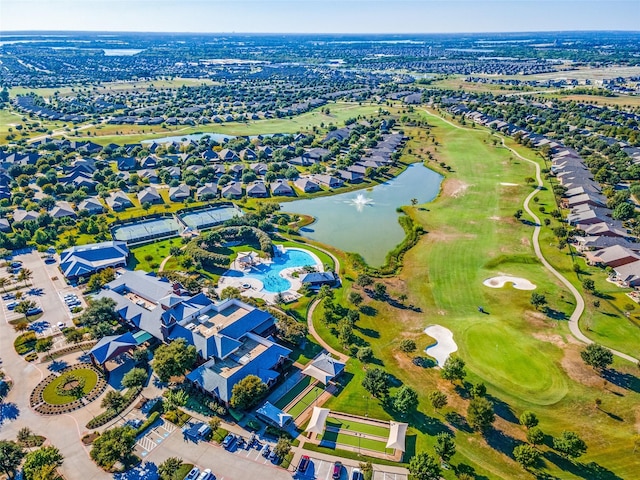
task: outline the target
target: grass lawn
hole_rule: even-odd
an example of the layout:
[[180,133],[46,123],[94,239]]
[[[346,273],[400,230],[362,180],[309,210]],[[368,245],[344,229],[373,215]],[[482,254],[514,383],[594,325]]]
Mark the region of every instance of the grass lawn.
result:
[[286,412],[291,415],[294,419],[298,417],[308,406],[314,403],[316,399],[324,392],[324,388],[319,386],[315,386],[307,392],[291,409]]
[[310,385],[311,381],[311,377],[304,375],[300,381],[291,389],[275,403],[275,406],[280,409],[284,408],[298,395],[306,388]]
[[183,463],[182,465],[177,471],[174,475],[174,478],[179,479],[184,479],[188,474],[194,466],[193,464],[189,463]]
[[174,238],[150,243],[137,247],[131,248],[131,253],[128,267],[134,270],[157,271],[163,259],[170,255],[169,251],[172,246],[182,246],[181,242],[179,238]]
[[389,436],[389,427],[374,425],[358,422],[354,420],[341,420],[333,417],[329,417],[326,422],[327,426],[338,428],[345,430],[373,435],[385,438]]
[[98,376],[96,372],[90,369],[77,369],[68,374],[64,374],[55,379],[44,388],[43,393],[43,398],[45,402],[54,405],[61,405],[75,401],[78,397],[71,395],[61,395],[56,392],[56,388],[67,380],[70,374],[74,377],[83,379],[85,383],[83,387],[83,396],[88,394],[96,385],[98,380]]
[[325,431],[322,437],[322,441],[328,442],[332,442],[338,445],[347,445],[353,447],[359,447],[365,449],[391,454],[393,454],[393,449],[386,449],[386,442],[358,436],[330,431]]
[[[365,370],[355,359],[349,361],[342,380],[343,390],[323,405],[331,410],[357,414],[368,413],[369,417],[385,420],[396,419],[410,423],[408,437],[413,439],[404,459],[421,450],[432,453],[436,434],[448,430],[455,434],[458,451],[451,464],[472,464],[477,474],[490,478],[532,478],[510,456],[515,445],[526,438],[516,418],[525,410],[533,410],[540,419],[540,426],[546,434],[556,436],[564,430],[576,431],[590,447],[586,456],[573,466],[541,446],[546,457],[540,471],[558,478],[632,478],[640,467],[639,458],[619,453],[632,448],[638,413],[637,367],[617,360],[614,367],[632,379],[631,388],[604,386],[603,380],[580,360],[581,346],[571,338],[566,320],[574,308],[574,298],[538,263],[531,246],[532,227],[512,216],[532,189],[524,180],[534,174],[534,167],[501,148],[489,131],[481,128],[458,130],[433,116],[422,117],[432,126],[429,133],[405,128],[421,142],[418,152],[430,152],[436,159],[430,166],[440,171],[439,161],[451,167],[438,198],[432,203],[405,209],[427,232],[405,256],[403,269],[397,277],[375,280],[385,284],[392,295],[407,294],[406,304],[421,308],[418,312],[369,298],[359,287],[354,287],[366,298],[355,330],[359,344],[370,344],[376,357],[372,366],[383,366],[392,376],[394,385],[408,384],[418,391],[420,407],[404,419],[368,395],[361,385]],[[496,433],[484,436],[470,431],[448,413],[465,417],[469,400],[458,393],[461,389],[441,379],[438,371],[413,365],[411,356],[398,351],[397,346],[405,337],[415,340],[419,356],[430,341],[422,330],[429,324],[439,324],[451,329],[467,368],[467,382],[484,382],[497,411]],[[520,276],[532,281],[549,302],[550,315],[535,310],[530,304],[531,292],[516,290],[509,286],[497,290],[481,285],[484,279],[501,274]],[[575,274],[567,250],[559,251],[551,229],[559,224],[553,219],[549,228],[543,228],[540,242],[547,259],[579,287],[581,280]],[[345,305],[357,274],[342,256],[344,287],[334,294]],[[316,328],[331,346],[342,351],[341,345],[322,321],[322,307],[313,315]],[[426,396],[435,389],[445,392],[450,402],[443,412],[435,412]],[[537,192],[538,202],[532,208],[556,209],[551,189]],[[606,413],[593,410],[596,397],[607,403]],[[531,150],[516,147],[525,157],[542,162]],[[482,305],[488,314],[478,314],[477,305]],[[601,466],[599,473],[594,473],[592,462]],[[629,301],[611,300],[619,307]],[[455,478],[450,470],[443,477]],[[437,145],[427,135],[435,135]],[[594,310],[587,299],[587,310]],[[605,312],[604,301],[599,311]]]

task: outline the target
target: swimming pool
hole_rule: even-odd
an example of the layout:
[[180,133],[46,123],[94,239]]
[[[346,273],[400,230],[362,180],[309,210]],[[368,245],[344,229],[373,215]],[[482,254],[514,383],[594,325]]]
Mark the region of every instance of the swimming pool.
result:
[[251,267],[250,271],[246,273],[235,270],[231,270],[225,273],[225,276],[249,278],[257,279],[262,283],[264,291],[272,293],[278,293],[286,291],[291,288],[291,283],[286,279],[280,276],[280,272],[285,269],[298,267],[311,266],[316,266],[317,262],[313,256],[306,251],[295,249],[288,249],[283,253],[277,251],[277,255],[273,259],[273,263],[266,264],[262,263]]

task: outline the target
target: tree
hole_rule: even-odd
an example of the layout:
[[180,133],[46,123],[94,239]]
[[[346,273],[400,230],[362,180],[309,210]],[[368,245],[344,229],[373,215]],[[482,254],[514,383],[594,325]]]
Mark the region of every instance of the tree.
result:
[[358,306],[362,303],[363,299],[362,295],[360,293],[356,292],[350,292],[349,296],[349,300],[353,305]]
[[25,283],[25,287],[32,278],[34,276],[32,271],[26,268],[24,268],[20,270],[20,271],[17,278],[18,281],[22,281]]
[[473,398],[470,402],[467,411],[467,420],[470,426],[475,430],[484,432],[490,427],[495,420],[495,415],[492,403],[487,399],[483,397],[476,398]]
[[52,446],[47,446],[31,452],[26,455],[23,467],[24,476],[25,480],[39,480],[45,478],[57,478],[54,476],[44,476],[43,473],[46,472],[50,474],[55,472],[56,468],[62,465],[64,458],[56,447]]
[[415,351],[417,347],[415,341],[411,339],[405,339],[401,341],[399,346],[399,350],[405,353],[411,353]]
[[364,480],[371,480],[373,477],[373,467],[372,462],[369,461],[365,462],[360,462],[359,464],[359,468],[364,476]]
[[211,429],[213,434],[220,428],[221,424],[221,419],[218,417],[212,417],[209,421],[208,423]]
[[582,282],[582,286],[584,290],[593,293],[595,290],[595,284],[593,280],[588,278],[589,279],[584,279]]
[[408,469],[410,473],[415,480],[439,480],[441,474],[441,470],[440,466],[435,458],[428,454],[423,452],[412,457],[409,463]]
[[410,201],[412,206],[416,206],[418,203],[418,202],[417,198],[412,198]]
[[279,437],[278,441],[273,450],[275,454],[278,458],[283,459],[288,455],[291,450],[291,444],[290,440],[284,437]]
[[147,378],[147,372],[142,368],[133,368],[122,377],[121,384],[126,388],[130,388],[143,386],[146,382]]
[[592,343],[587,346],[580,354],[584,362],[595,369],[600,371],[611,365],[613,361],[613,355],[611,351],[605,347],[596,343]]
[[538,425],[539,421],[537,417],[533,412],[529,411],[525,411],[519,416],[519,421],[521,425],[525,426],[525,428],[529,429]]
[[545,295],[535,292],[533,294],[532,292],[530,299],[530,303],[538,310],[547,304],[547,301]]
[[36,308],[37,304],[33,301],[29,300],[23,300],[18,303],[14,309],[16,313],[24,314],[25,316],[25,320],[27,317],[27,312],[35,308]]
[[68,344],[77,344],[82,342],[84,338],[84,333],[80,329],[74,328],[68,328],[63,331],[65,339]]
[[373,351],[371,347],[359,347],[357,353],[356,352],[356,357],[360,362],[365,363],[369,363],[373,357]]
[[559,451],[564,456],[571,459],[577,458],[586,453],[587,447],[585,443],[576,433],[569,431],[563,431],[561,436],[553,439],[553,448]]
[[541,444],[544,440],[545,435],[539,427],[535,426],[526,432],[527,441],[533,445]]
[[232,395],[230,401],[231,407],[242,409],[248,409],[257,403],[267,390],[266,384],[258,377],[254,375],[248,375],[232,387]]
[[362,381],[362,386],[372,395],[377,398],[384,397],[388,395],[390,384],[389,376],[386,372],[378,368],[374,368],[366,372],[363,380]]
[[105,409],[114,411],[115,412],[119,412],[123,407],[126,401],[124,397],[119,392],[114,390],[109,390],[101,402],[101,407]]
[[0,440],[0,469],[11,478],[13,478],[14,473],[21,463],[25,455],[23,448],[15,442],[11,441]]
[[36,352],[40,353],[44,353],[48,352],[52,349],[53,345],[53,339],[50,337],[45,337],[47,338],[42,338],[37,340],[35,346],[35,348]]
[[404,385],[399,388],[397,392],[393,398],[393,405],[394,409],[401,413],[405,414],[416,409],[418,405],[418,396],[417,392],[407,385]]
[[465,378],[466,374],[465,367],[465,362],[458,357],[452,357],[450,356],[445,362],[441,370],[441,377],[453,383],[458,380],[461,381]]
[[91,458],[101,467],[110,468],[115,463],[122,460],[130,454],[135,446],[136,438],[136,430],[129,426],[117,427],[107,430],[93,442],[92,449],[90,453]]
[[387,286],[381,283],[375,283],[374,288],[374,296],[375,298],[380,300],[385,298],[387,294]]
[[356,284],[361,287],[365,288],[373,284],[373,279],[369,276],[364,274],[357,277]]
[[183,465],[183,459],[176,457],[169,457],[163,462],[158,466],[158,472],[161,480],[173,480],[174,476]]
[[635,217],[636,215],[634,207],[630,204],[625,202],[617,205],[613,210],[612,214],[612,218],[618,220],[625,221]]
[[522,217],[523,213],[524,212],[520,209],[519,209],[514,213],[514,217],[518,220]]
[[483,397],[485,396],[487,391],[486,387],[484,383],[480,382],[481,383],[473,384],[470,390],[470,395],[475,398],[476,397]]
[[514,458],[520,465],[526,469],[528,469],[536,465],[540,457],[540,452],[534,447],[530,445],[526,444],[520,444],[514,448],[513,453]]
[[453,436],[450,434],[444,432],[438,434],[436,438],[436,443],[434,447],[435,452],[443,462],[448,463],[451,458],[452,458],[456,451],[456,447]]
[[189,397],[186,391],[180,389],[176,390],[168,390],[164,398],[164,407],[165,411],[170,411],[186,405],[188,401]]
[[196,351],[195,347],[187,344],[186,340],[182,339],[176,339],[169,344],[158,347],[155,353],[152,365],[159,379],[163,382],[168,382],[171,377],[184,375],[185,371],[190,370],[193,366],[196,360]]
[[337,326],[338,332],[338,339],[342,345],[345,348],[352,342],[354,337],[352,324],[346,319],[341,319]]
[[448,397],[442,392],[437,390],[429,393],[429,399],[433,408],[437,411],[447,405],[448,401]]

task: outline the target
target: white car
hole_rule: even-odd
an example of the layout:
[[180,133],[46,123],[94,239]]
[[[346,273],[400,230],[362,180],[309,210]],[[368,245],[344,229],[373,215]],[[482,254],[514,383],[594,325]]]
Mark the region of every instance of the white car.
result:
[[58,322],[57,325],[58,328],[61,329],[65,327],[65,323],[63,322]]

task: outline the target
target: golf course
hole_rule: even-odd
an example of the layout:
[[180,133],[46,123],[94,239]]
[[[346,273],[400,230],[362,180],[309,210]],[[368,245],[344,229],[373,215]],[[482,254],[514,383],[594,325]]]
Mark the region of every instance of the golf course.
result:
[[[441,113],[416,111],[415,116],[429,127],[406,127],[411,138],[402,161],[421,161],[445,176],[440,194],[434,202],[403,207],[405,213],[426,232],[404,256],[402,268],[396,276],[374,279],[386,286],[387,299],[378,298],[355,283],[360,274],[344,253],[333,250],[341,262],[344,288],[336,292],[336,301],[350,308],[349,293],[358,291],[364,299],[354,331],[358,338],[356,344],[371,346],[375,358],[366,365],[353,358],[348,362],[342,391],[323,406],[335,411],[409,422],[407,454],[425,451],[433,454],[436,433],[449,432],[455,436],[457,451],[443,477],[456,478],[454,471],[473,471],[476,478],[637,478],[640,460],[634,449],[640,418],[640,372],[634,363],[616,358],[606,377],[582,362],[580,352],[585,346],[571,335],[567,323],[576,306],[574,296],[536,257],[532,246],[533,219],[514,215],[535,187],[528,179],[535,176],[534,166],[502,146],[501,139],[485,128],[459,128],[440,118]],[[579,290],[587,302],[586,316],[592,328],[582,330],[593,340],[632,355],[637,355],[638,328],[621,315],[616,319],[628,325],[616,327],[613,317],[620,314],[623,291],[605,297],[596,312],[589,295],[581,291],[581,275],[604,276],[571,255],[566,245],[561,251],[552,229],[562,224],[550,214],[557,206],[547,178],[530,205],[540,219],[550,219],[541,229],[540,244],[545,258]],[[463,383],[442,380],[439,369],[422,367],[411,360],[434,342],[423,331],[431,323],[451,329],[459,350],[452,355],[465,360],[467,375]],[[402,383],[417,390],[420,404],[416,412],[400,415],[369,394],[361,384],[366,368],[381,367],[392,376],[391,396]],[[536,447],[541,453],[541,460],[533,471],[524,470],[513,458],[513,447],[526,442],[526,431],[517,420],[525,410],[537,414],[546,439]],[[487,386],[487,398],[493,403],[497,420],[486,433],[475,433],[464,420],[470,399],[469,386],[481,382]],[[577,433],[589,447],[583,456],[572,461],[552,450],[553,440],[567,430]],[[320,336],[334,348],[350,355],[323,319],[322,304],[314,312],[313,323]],[[524,279],[536,289],[492,288],[482,284],[486,279],[505,275]],[[506,145],[545,168],[544,160],[535,152],[505,139]],[[436,412],[429,400],[429,393],[438,390],[447,394],[448,404]],[[415,354],[404,353],[397,348],[403,339],[413,339],[417,347]],[[532,291],[545,296],[548,305],[542,310],[531,305]],[[585,268],[578,275],[574,268],[574,260]],[[615,344],[606,344],[609,326]],[[630,331],[625,341],[621,332]]]

